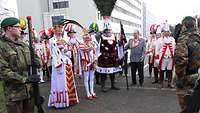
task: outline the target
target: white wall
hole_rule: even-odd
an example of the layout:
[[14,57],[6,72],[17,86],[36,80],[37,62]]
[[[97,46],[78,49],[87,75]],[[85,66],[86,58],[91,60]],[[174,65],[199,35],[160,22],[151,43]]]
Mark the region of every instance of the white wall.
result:
[[[64,15],[65,18],[70,19],[76,20],[78,22],[85,27],[88,28],[89,24],[90,24],[97,21],[97,12],[96,7],[93,1],[94,0],[69,0],[69,8],[59,9],[53,9],[52,2],[51,0],[50,1],[50,12],[47,12],[43,14],[45,22],[45,27],[49,27],[53,25],[52,24],[48,22],[52,22],[51,17],[52,16],[57,16]],[[62,0],[52,0],[55,1],[64,1]]]
[[[141,12],[138,11],[133,8],[122,1],[121,0],[117,0],[116,5],[123,8],[127,8],[125,9],[133,13],[134,14],[139,15],[137,16],[141,17]],[[133,2],[133,4],[140,9],[141,9],[141,6],[139,5],[135,2]],[[135,3],[136,4],[134,4],[134,3]]]
[[45,1],[47,5],[47,1],[45,0],[17,0],[18,7],[19,17],[27,18],[25,17],[30,16],[32,16],[32,23],[34,27],[36,30],[36,31],[40,32],[38,31],[41,30],[43,27],[43,21],[42,10],[46,10],[44,9],[48,7],[43,6],[42,2],[43,4]]
[[[65,0],[49,0],[50,12],[47,12],[43,13],[44,23],[45,28],[48,28],[52,26],[52,23],[51,16],[59,16],[63,15],[65,18],[72,19],[77,21],[82,25],[87,28],[93,22],[97,22],[99,25],[101,30],[103,27],[103,21],[101,20],[97,20],[97,9],[95,3],[94,4],[93,0],[68,0],[69,2],[69,8],[59,9],[53,9],[52,2],[55,1],[59,2],[62,1],[67,1]],[[132,12],[140,17],[141,17],[141,20],[140,20],[124,14],[114,9],[112,13],[112,16],[120,19],[127,20],[131,22],[139,24],[142,26],[142,12],[141,13],[127,5],[128,4],[121,4],[122,1],[118,0],[117,3],[117,5],[123,8],[124,7],[131,12]],[[132,26],[124,25],[124,28],[127,33],[131,33],[136,29],[142,31],[142,28],[143,27],[139,28]],[[111,26],[113,30],[115,33],[119,33],[120,31],[120,25],[116,23],[112,23],[111,21]],[[135,5],[141,9],[143,7],[136,2],[135,2],[134,6]],[[132,0],[134,1],[136,0]]]
[[16,2],[18,1],[14,0],[0,0],[0,21],[5,18],[11,16],[19,17],[18,16],[17,6]]
[[[125,32],[128,33],[133,33],[134,30],[140,30],[138,31],[142,32],[142,26],[143,22],[142,17],[142,12],[140,12],[137,10],[131,7],[122,1],[121,0],[117,0],[116,5],[122,8],[126,8],[124,9],[127,10],[132,13],[140,17],[142,19],[135,18],[133,17],[120,12],[114,9],[112,13],[112,15],[113,17],[128,21],[141,25],[141,28],[136,27],[132,26],[124,25],[123,24]],[[142,11],[142,6],[136,2],[134,1],[136,0],[127,0],[132,3]],[[113,31],[115,32],[119,32],[120,30],[120,28],[117,28]],[[119,25],[114,24],[115,27],[117,27],[120,25],[118,24]]]

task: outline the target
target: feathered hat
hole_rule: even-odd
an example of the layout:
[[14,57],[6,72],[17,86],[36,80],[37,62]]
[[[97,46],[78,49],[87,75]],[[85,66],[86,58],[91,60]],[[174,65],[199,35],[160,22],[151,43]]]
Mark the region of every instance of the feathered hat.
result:
[[170,28],[168,22],[167,24],[167,20],[162,24],[161,28],[161,32],[165,32],[169,31],[170,33]]
[[51,34],[49,30],[47,29],[42,29],[39,33],[40,38],[45,39],[49,39],[51,36]]
[[72,33],[76,33],[76,30],[75,32],[73,24],[68,24],[65,30],[67,33],[67,34]]
[[93,23],[91,24],[90,24],[88,33],[89,32],[90,33],[95,32],[99,32],[99,28],[97,23]]
[[157,25],[156,24],[152,24],[150,27],[150,34],[156,34],[157,29]]

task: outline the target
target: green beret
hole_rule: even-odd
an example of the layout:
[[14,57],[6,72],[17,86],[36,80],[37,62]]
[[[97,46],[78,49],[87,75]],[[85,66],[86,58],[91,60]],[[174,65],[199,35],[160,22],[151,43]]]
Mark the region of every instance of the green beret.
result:
[[1,28],[3,28],[9,26],[15,25],[19,23],[19,19],[18,19],[14,17],[7,17],[9,18],[5,18],[1,23]]
[[187,16],[181,21],[195,21],[195,19],[191,16]]
[[89,29],[89,33],[95,32],[99,32],[99,28],[97,23],[92,23],[91,25],[90,23]]

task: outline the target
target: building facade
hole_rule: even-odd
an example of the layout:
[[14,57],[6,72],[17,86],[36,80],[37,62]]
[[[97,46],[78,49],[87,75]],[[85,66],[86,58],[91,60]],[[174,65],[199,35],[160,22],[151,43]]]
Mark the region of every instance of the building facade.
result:
[[146,23],[147,17],[147,13],[146,15],[147,12],[146,5],[143,1],[143,37],[147,37],[147,28],[146,30],[147,26],[147,21]]
[[[95,4],[92,0],[48,0],[49,11],[43,13],[44,25],[45,29],[51,26],[57,21],[64,18],[72,19],[77,21],[85,27],[88,28],[88,27],[92,22],[96,22],[99,26],[101,31],[103,28],[103,19]],[[111,26],[113,30],[114,33],[119,33],[120,31],[120,24],[119,26],[120,20],[124,26],[125,31],[129,36],[136,29],[142,32],[143,30],[142,25],[143,27],[143,15],[142,4],[141,0],[117,0],[116,5],[112,12],[111,17]]]
[[150,34],[150,26],[153,24],[158,24],[160,23],[156,23],[156,17],[148,10],[148,6],[147,8],[146,12],[147,10],[146,15],[146,36],[148,37]]
[[[95,4],[93,0],[1,0],[4,1],[16,1],[17,5],[15,5],[17,9],[13,10],[15,11],[15,15],[13,16],[16,16],[24,18],[29,15],[32,16],[33,21],[33,25],[37,31],[41,30],[43,28],[48,28],[55,24],[59,20],[64,18],[76,20],[77,21],[82,25],[87,28],[92,22],[96,22],[99,26],[101,31],[103,28],[103,19]],[[131,35],[135,29],[141,31],[142,36],[143,34],[143,4],[141,0],[117,0],[116,5],[113,10],[111,16],[111,26],[113,30],[114,33],[119,33],[120,31],[120,21],[121,21],[124,27],[124,29],[127,35]]]
[[18,16],[18,13],[17,8],[18,10],[16,3],[17,5],[17,0],[0,0],[0,23],[1,21],[1,20],[9,16]]
[[28,16],[32,16],[32,20],[33,26],[36,30],[37,31],[42,30],[40,29],[45,28],[44,23],[44,19],[43,14],[44,12],[48,12],[48,0],[17,0],[18,12],[18,16],[22,18],[26,18]]
[[[45,12],[43,13],[44,21],[44,25],[45,27],[49,27],[53,25],[53,23],[60,19],[65,18],[67,18],[75,20],[87,28],[92,22],[95,22],[99,24],[100,30],[103,28],[103,19],[95,4],[92,0],[48,0],[49,4],[49,12]],[[142,33],[142,11],[142,2],[139,0],[117,0],[116,5],[111,15],[111,26],[113,29],[114,33],[119,33],[120,31],[119,22],[120,24],[120,20],[124,26],[125,31],[128,35],[129,34],[133,32],[133,30],[137,29],[141,31]]]

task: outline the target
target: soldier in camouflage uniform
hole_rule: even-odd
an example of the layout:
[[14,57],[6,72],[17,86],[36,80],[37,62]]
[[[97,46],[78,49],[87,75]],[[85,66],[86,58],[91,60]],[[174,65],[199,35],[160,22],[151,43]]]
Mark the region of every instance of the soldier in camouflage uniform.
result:
[[183,111],[186,107],[186,98],[189,94],[194,85],[196,80],[199,77],[197,76],[193,76],[194,74],[198,75],[198,70],[200,67],[200,36],[195,30],[195,21],[193,17],[187,16],[182,21],[182,33],[180,37],[178,38],[177,45],[175,51],[175,59],[176,77],[177,95],[180,106]]
[[[40,80],[38,76],[31,76],[35,79],[33,80],[29,75],[28,77],[29,70],[29,66],[31,61],[30,56],[29,46],[22,42],[23,41],[18,41],[18,40],[21,35],[21,29],[19,26],[19,21],[17,18],[13,17],[8,17],[1,22],[1,28],[5,31],[4,35],[0,37],[0,78],[1,78],[3,82],[4,91],[6,98],[7,113],[34,113],[34,105],[32,95],[32,88],[31,84],[28,83],[33,82],[37,82]],[[39,67],[39,60],[37,60],[37,63]]]
[[200,16],[197,20],[197,31],[200,35]]

